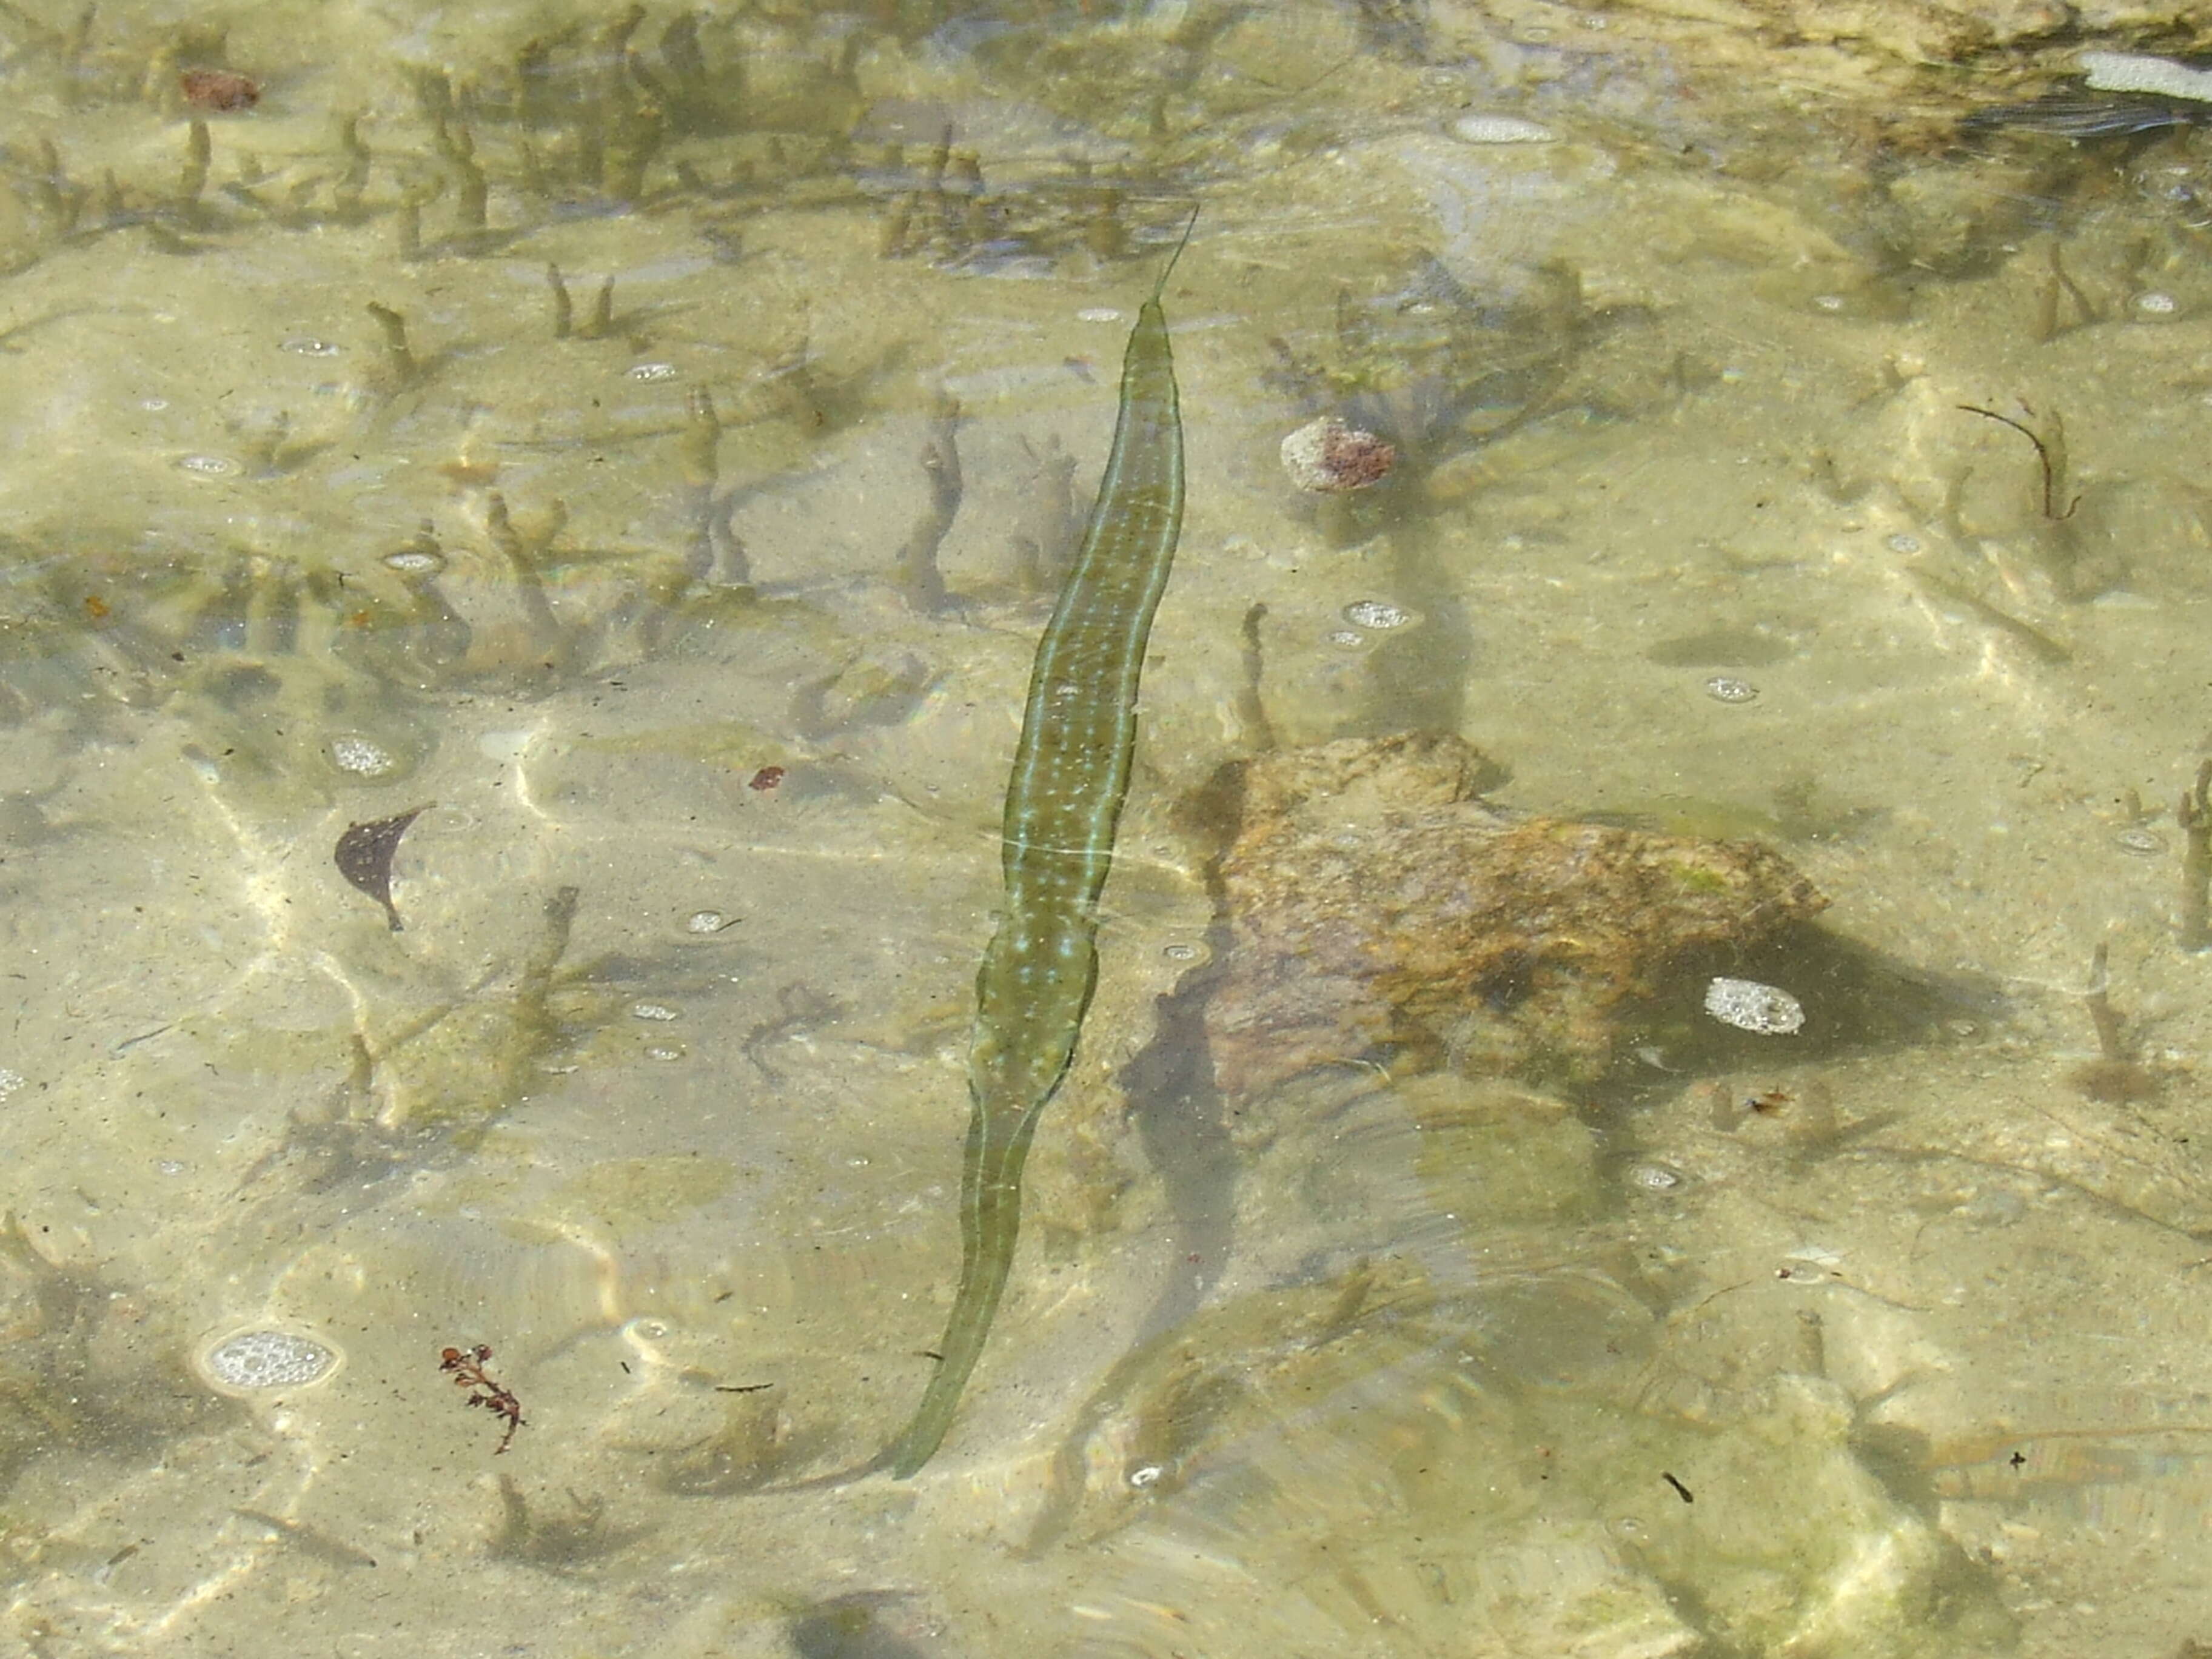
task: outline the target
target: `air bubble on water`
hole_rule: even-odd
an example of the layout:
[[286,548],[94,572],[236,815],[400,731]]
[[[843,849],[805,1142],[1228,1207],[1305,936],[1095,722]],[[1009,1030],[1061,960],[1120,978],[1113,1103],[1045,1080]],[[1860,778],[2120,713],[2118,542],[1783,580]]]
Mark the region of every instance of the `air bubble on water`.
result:
[[1162,955],[1170,960],[1185,962],[1195,960],[1200,953],[1197,946],[1188,944],[1172,944],[1163,947]]
[[434,574],[445,568],[446,561],[441,554],[421,549],[402,549],[385,555],[382,562],[389,568],[404,574]]
[[2173,295],[2161,291],[2148,291],[2136,295],[2133,302],[2137,311],[2148,315],[2161,316],[2174,313],[2179,308],[2177,301]]
[[684,924],[687,932],[696,935],[713,935],[724,930],[730,923],[730,920],[723,913],[710,909],[702,909],[695,912],[687,917]]
[[261,1328],[234,1333],[204,1353],[200,1363],[209,1382],[227,1391],[246,1393],[323,1382],[336,1368],[339,1357],[331,1348],[308,1338],[284,1330]]
[[340,355],[342,349],[339,345],[312,337],[294,337],[282,342],[280,349],[288,353],[313,357],[330,357]]
[[1704,998],[1704,1009],[1717,1020],[1741,1030],[1764,1035],[1784,1035],[1797,1032],[1804,1024],[1805,1012],[1800,1002],[1787,991],[1757,981],[1723,976],[1711,979]]
[[1654,1191],[1671,1190],[1683,1184],[1683,1177],[1679,1172],[1664,1165],[1656,1164],[1638,1164],[1629,1170],[1629,1180],[1635,1185]]
[[1130,1470],[1127,1477],[1128,1483],[1133,1488],[1142,1490],[1155,1485],[1165,1472],[1161,1465],[1147,1464]]
[[1368,643],[1366,636],[1353,629],[1340,629],[1328,631],[1322,636],[1324,643],[1342,648],[1350,649],[1361,647]]
[[191,476],[212,478],[234,477],[242,471],[241,465],[234,459],[219,455],[195,453],[180,456],[174,463],[178,469]]
[[2130,826],[2118,831],[2112,839],[2120,851],[2136,856],[2148,857],[2159,855],[2166,850],[2166,841],[2155,832],[2140,826]]
[[673,1022],[680,1017],[678,1010],[665,1005],[648,1001],[639,1001],[631,1006],[629,1012],[634,1019],[655,1022]]
[[1759,695],[1757,688],[1746,680],[1729,676],[1715,676],[1705,681],[1705,689],[1708,696],[1719,702],[1730,704],[1747,703],[1756,699]]
[[1922,544],[1916,537],[1903,532],[1891,533],[1886,539],[1886,545],[1893,551],[1901,554],[1917,553],[1921,550]]
[[654,1060],[665,1062],[681,1060],[685,1055],[686,1050],[679,1045],[653,1045],[644,1049],[645,1056]]
[[1413,611],[1387,602],[1376,600],[1360,600],[1346,605],[1342,613],[1346,620],[1358,627],[1381,631],[1404,628],[1419,619]]
[[635,381],[647,383],[662,382],[676,379],[679,372],[676,364],[662,362],[636,363],[627,371],[627,377]]
[[0,1100],[3,1100],[22,1088],[27,1079],[22,1073],[9,1068],[0,1067]]

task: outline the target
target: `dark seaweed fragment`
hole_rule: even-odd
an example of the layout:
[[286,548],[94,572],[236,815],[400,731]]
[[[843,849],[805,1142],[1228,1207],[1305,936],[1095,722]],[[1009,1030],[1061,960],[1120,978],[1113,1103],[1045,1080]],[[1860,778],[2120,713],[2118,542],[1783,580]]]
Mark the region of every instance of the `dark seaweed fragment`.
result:
[[410,825],[431,804],[428,804],[385,819],[352,824],[340,837],[335,848],[335,861],[341,874],[351,884],[381,904],[388,916],[391,931],[403,931],[403,923],[391,896],[392,868],[398,844]]

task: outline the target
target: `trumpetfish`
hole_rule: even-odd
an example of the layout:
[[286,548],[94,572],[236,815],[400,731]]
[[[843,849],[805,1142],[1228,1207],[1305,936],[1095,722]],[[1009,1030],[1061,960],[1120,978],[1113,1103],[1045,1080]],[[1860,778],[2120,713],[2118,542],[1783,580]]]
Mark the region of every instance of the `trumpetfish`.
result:
[[1002,819],[1002,912],[977,974],[977,1011],[968,1063],[971,1111],[962,1175],[963,1273],[939,1351],[940,1363],[890,1458],[896,1478],[914,1476],[938,1449],[984,1346],[1009,1276],[1019,1230],[1022,1169],[1041,1115],[1066,1075],[1097,980],[1097,903],[1111,865],[1113,844],[1132,766],[1140,670],[1153,616],[1169,579],[1184,504],[1184,466],[1177,392],[1162,295],[1195,222],[1196,210],[1139,314],[1126,349],[1115,439],[1079,552],[1039,642]]

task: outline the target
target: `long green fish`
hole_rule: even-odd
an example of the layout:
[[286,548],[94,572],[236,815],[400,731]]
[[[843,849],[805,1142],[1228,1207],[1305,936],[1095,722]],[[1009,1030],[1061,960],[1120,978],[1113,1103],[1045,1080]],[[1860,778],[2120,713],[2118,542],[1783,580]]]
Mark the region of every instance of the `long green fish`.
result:
[[1181,245],[1140,312],[1127,347],[1115,437],[1082,544],[1039,645],[1003,816],[1003,914],[977,975],[978,1008],[969,1064],[972,1115],[963,1170],[963,1275],[941,1345],[941,1363],[892,1455],[892,1473],[902,1480],[917,1473],[939,1448],[985,1342],[1010,1272],[1019,1227],[1021,1172],[1038,1120],[1066,1073],[1097,978],[1097,902],[1106,878],[1131,767],[1140,671],[1152,619],[1168,579],[1179,532],[1185,485],[1178,398],[1161,298]]

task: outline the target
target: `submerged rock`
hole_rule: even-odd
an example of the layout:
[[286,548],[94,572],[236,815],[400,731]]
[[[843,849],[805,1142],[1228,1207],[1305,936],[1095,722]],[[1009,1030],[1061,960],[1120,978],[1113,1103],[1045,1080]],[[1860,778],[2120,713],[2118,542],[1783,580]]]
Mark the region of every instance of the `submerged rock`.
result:
[[1234,947],[1206,1017],[1220,1086],[1234,1094],[1264,1087],[1315,1066],[1356,1060],[1386,1044],[1445,1051],[1462,1069],[1592,1076],[1610,1064],[1625,1006],[1658,992],[1667,967],[1688,952],[1756,943],[1824,909],[1827,901],[1782,857],[1754,842],[1706,840],[1564,819],[1510,816],[1478,798],[1482,757],[1449,734],[1346,739],[1255,760],[1246,771],[1241,830],[1221,866]]

